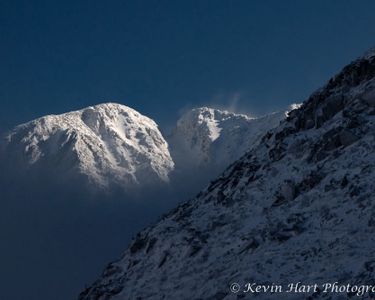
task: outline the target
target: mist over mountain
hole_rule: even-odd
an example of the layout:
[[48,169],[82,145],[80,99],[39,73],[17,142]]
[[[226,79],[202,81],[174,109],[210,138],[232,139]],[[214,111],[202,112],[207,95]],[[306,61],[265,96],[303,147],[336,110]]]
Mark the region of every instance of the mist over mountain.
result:
[[[179,204],[181,194],[191,198],[223,169],[225,165],[244,153],[249,145],[248,141],[255,141],[283,117],[284,113],[272,114],[268,123],[250,117],[207,108],[192,110],[190,114],[210,112],[216,113],[212,119],[189,118],[189,126],[182,127],[181,119],[173,134],[173,140],[188,141],[198,138],[196,145],[201,146],[206,140],[208,148],[199,152],[194,144],[184,149],[179,148],[168,136],[164,139],[155,121],[126,106],[113,103],[106,103],[58,115],[48,115],[17,126],[5,134],[1,143],[0,160],[0,182],[2,203],[0,237],[7,241],[0,259],[2,270],[0,278],[2,294],[6,299],[24,300],[25,292],[17,292],[19,275],[29,278],[23,285],[23,289],[27,290],[28,300],[40,300],[41,292],[46,299],[64,300],[73,298],[87,282],[91,282],[97,277],[103,265],[124,249],[135,233],[156,220],[158,216]],[[186,155],[193,162],[200,160],[201,164],[191,164],[192,169],[180,164],[180,159]],[[200,130],[207,122],[215,126],[210,128],[216,132],[215,138],[209,131]],[[233,147],[228,148],[232,141],[236,142],[236,152],[232,154]],[[218,152],[223,152],[222,161],[215,159]]]
[[[229,167],[195,198],[181,204],[153,225],[139,232],[119,259],[107,265],[101,277],[81,293],[79,299],[86,300],[117,299],[229,299],[255,296],[242,293],[247,282],[288,284],[294,282],[320,283],[337,281],[344,284],[372,284],[375,274],[374,259],[374,225],[375,135],[375,51],[371,50],[347,66],[324,86],[311,95],[297,110],[293,110],[281,124],[263,136],[260,143],[251,147],[247,153]],[[341,299],[356,296],[350,292],[331,294],[318,290],[312,294],[304,295],[310,299]],[[256,295],[258,299],[301,299],[301,295],[292,293],[287,295],[261,293]],[[214,122],[208,122],[206,129],[211,140],[218,137]],[[235,296],[228,287],[234,282],[240,285]],[[366,293],[360,299],[373,299],[374,294]]]

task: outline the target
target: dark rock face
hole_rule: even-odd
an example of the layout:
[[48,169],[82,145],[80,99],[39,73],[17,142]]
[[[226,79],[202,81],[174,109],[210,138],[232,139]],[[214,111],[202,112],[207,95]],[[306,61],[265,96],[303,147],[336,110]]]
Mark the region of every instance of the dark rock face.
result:
[[351,89],[355,88],[364,83],[369,82],[373,79],[375,72],[375,56],[359,59],[346,67],[336,76],[329,81],[325,87],[315,93],[305,102],[301,108],[289,116],[288,121],[295,123],[297,129],[307,130],[314,127],[319,128],[327,121],[353,102],[359,101],[370,106],[374,106],[375,100],[375,94],[373,90],[373,86],[370,84],[363,86],[363,90],[357,95],[359,99],[351,97],[348,93]]
[[[373,279],[374,271],[373,259],[375,239],[371,233],[375,223],[375,185],[375,115],[374,111],[375,81],[375,52],[357,60],[346,67],[306,101],[300,109],[292,111],[286,121],[263,137],[262,142],[233,164],[194,199],[184,203],[163,217],[159,222],[143,231],[133,242],[122,258],[108,267],[105,275],[80,295],[80,300],[168,299],[234,299],[227,286],[233,282],[276,282],[283,285],[292,282],[331,282],[340,281],[365,284]],[[311,299],[331,298],[321,292],[305,296]],[[270,299],[268,294],[259,294],[256,299]],[[301,299],[299,295],[288,295],[289,299]],[[237,293],[238,298],[249,295]],[[370,299],[371,295],[365,295],[363,299]],[[157,241],[149,248],[152,239]]]

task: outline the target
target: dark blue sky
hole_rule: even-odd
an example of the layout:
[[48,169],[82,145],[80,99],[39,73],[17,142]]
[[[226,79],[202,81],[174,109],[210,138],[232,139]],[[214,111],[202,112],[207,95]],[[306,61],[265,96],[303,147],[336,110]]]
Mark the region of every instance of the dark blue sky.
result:
[[301,101],[347,63],[375,44],[375,1],[264,1],[205,1],[77,1],[13,1],[1,0],[0,5],[0,56],[1,60],[0,77],[0,129],[49,113],[59,113],[106,101],[115,101],[128,105],[153,118],[163,126],[171,125],[181,110],[197,105],[235,106],[236,110],[259,114],[280,108],[291,102]]

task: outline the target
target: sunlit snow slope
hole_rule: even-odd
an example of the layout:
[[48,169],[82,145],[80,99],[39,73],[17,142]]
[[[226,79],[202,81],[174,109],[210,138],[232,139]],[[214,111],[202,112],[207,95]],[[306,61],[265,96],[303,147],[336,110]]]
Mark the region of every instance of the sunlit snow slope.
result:
[[106,103],[59,115],[49,115],[18,126],[11,131],[6,138],[5,157],[13,167],[33,174],[34,171],[66,180],[69,178],[82,179],[92,187],[101,189],[115,185],[127,188],[159,182],[168,182],[170,172],[173,168],[174,164],[169,153],[168,146],[153,120],[126,106],[113,103]]

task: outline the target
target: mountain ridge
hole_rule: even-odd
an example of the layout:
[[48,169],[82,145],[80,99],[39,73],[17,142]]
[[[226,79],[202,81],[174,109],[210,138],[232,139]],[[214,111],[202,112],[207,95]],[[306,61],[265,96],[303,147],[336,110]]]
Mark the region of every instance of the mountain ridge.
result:
[[[348,65],[324,86],[312,94],[298,110],[293,110],[282,124],[264,135],[261,142],[229,167],[205,189],[194,198],[185,202],[139,233],[119,260],[109,264],[99,279],[80,294],[79,300],[172,299],[230,299],[247,296],[241,290],[247,282],[287,284],[293,282],[333,282],[371,284],[375,271],[373,257],[375,240],[372,235],[375,217],[374,189],[375,167],[375,53],[361,57]],[[308,299],[340,299],[354,294],[325,294],[320,290],[312,294],[303,294]],[[235,296],[229,289],[231,283],[239,283],[239,293]],[[257,294],[259,299],[279,298],[281,295]],[[294,294],[283,295],[289,299],[301,299],[301,295]],[[366,294],[362,299],[370,299],[374,295]]]
[[[165,139],[160,131],[155,121],[124,105],[108,102],[60,114],[50,114],[16,126],[5,137],[5,143],[1,143],[2,152],[10,163],[9,169],[17,171],[15,178],[22,176],[28,177],[45,176],[40,181],[56,179],[66,185],[77,181],[93,191],[108,191],[112,188],[129,189],[140,188],[144,186],[170,182],[171,176],[182,176],[185,181],[190,170],[203,167],[207,176],[197,179],[200,183],[212,178],[228,164],[244,153],[248,146],[258,141],[261,135],[285,117],[283,112],[267,115],[260,118],[251,118],[243,114],[237,114],[206,107],[193,109],[180,118],[173,134]],[[196,145],[188,145],[192,140],[196,140]],[[236,144],[235,150],[230,144]]]

